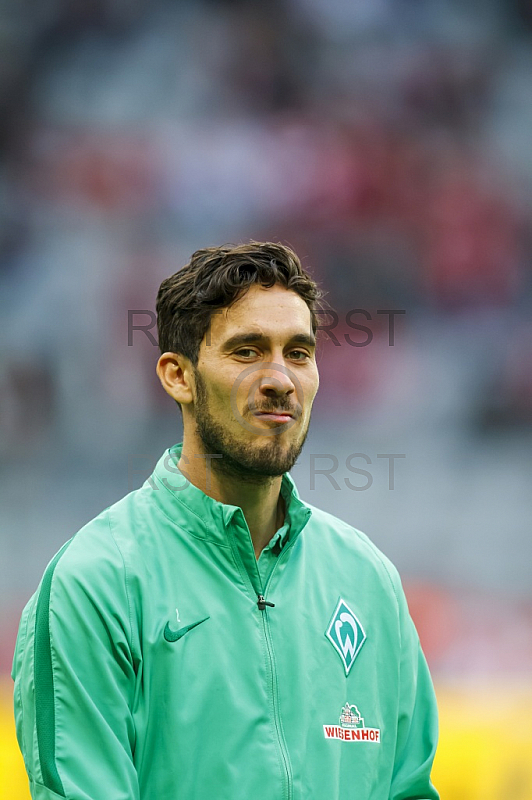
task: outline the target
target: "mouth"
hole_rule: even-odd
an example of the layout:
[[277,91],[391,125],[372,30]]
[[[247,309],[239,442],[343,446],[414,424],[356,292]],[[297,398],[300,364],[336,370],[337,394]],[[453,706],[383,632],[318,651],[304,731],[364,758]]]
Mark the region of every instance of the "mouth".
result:
[[284,411],[262,412],[254,412],[254,416],[260,419],[268,420],[273,422],[280,423],[286,423],[293,419],[295,415],[292,413]]
[[276,413],[269,411],[261,411],[254,414],[259,419],[271,420],[273,422],[289,422],[293,418],[292,414],[280,413]]

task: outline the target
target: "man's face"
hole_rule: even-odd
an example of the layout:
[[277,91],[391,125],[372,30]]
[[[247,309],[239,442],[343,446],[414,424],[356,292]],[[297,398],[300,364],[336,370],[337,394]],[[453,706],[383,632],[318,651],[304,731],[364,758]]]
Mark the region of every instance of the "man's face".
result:
[[202,341],[197,368],[194,372],[196,389],[193,410],[196,432],[206,453],[223,455],[221,459],[212,459],[212,468],[218,472],[238,477],[247,482],[261,482],[267,476],[278,476],[291,469],[300,453],[307,435],[312,406],[319,382],[309,308],[298,294],[279,285],[266,289],[259,285],[253,285],[233,306],[221,310],[213,315],[210,329]]

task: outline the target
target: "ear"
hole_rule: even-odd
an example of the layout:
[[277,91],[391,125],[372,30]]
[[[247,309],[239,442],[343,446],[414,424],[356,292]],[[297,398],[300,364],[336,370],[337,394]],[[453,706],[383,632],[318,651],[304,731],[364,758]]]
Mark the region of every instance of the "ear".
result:
[[193,402],[193,371],[191,361],[183,355],[169,352],[164,352],[157,361],[156,372],[163,387],[168,394],[181,405],[187,405]]

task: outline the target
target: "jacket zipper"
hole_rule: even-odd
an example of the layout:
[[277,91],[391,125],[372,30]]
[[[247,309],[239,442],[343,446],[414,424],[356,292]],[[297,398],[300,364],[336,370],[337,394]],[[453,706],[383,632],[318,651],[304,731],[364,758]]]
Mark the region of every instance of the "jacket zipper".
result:
[[267,606],[273,607],[275,604],[265,600],[264,594],[270,584],[279,562],[290,548],[292,543],[288,543],[279,555],[268,577],[265,587],[263,589],[257,567],[258,584],[262,588],[262,593],[257,594],[254,588],[249,574],[236,547],[232,548],[236,552],[251,587],[253,595],[257,597],[257,604],[261,613],[263,632],[266,645],[271,684],[273,715],[275,728],[286,784],[286,800],[293,800],[293,777],[286,743],[280,719],[277,682],[277,678],[274,663],[273,647],[271,639],[271,634],[268,616],[265,612]]
[[286,800],[291,800],[292,796],[292,786],[293,778],[286,744],[280,721],[278,698],[277,676],[275,672],[274,663],[273,648],[271,640],[271,635],[268,617],[264,611],[261,611],[262,621],[264,634],[268,655],[270,671],[273,710],[274,722],[282,761],[284,768],[286,783]]
[[288,751],[280,718],[277,677],[274,665],[274,658],[269,619],[266,610],[266,606],[274,607],[275,604],[265,600],[264,594],[266,593],[279,562],[290,548],[291,544],[289,542],[279,555],[269,575],[262,593],[258,595],[258,606],[261,611],[263,628],[267,649],[271,676],[272,698],[274,720],[281,756],[285,771],[287,791],[286,796],[287,800],[292,800],[293,794],[293,779],[290,761]]

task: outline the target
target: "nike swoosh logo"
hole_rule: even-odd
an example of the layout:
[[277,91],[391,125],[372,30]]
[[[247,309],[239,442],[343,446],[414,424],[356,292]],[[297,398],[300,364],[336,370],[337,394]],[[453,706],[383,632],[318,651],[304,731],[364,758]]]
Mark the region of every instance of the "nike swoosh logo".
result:
[[181,638],[191,630],[204,622],[210,618],[209,616],[183,627],[175,631],[171,629],[167,621],[164,631],[164,637],[166,641],[171,642],[175,642]]

